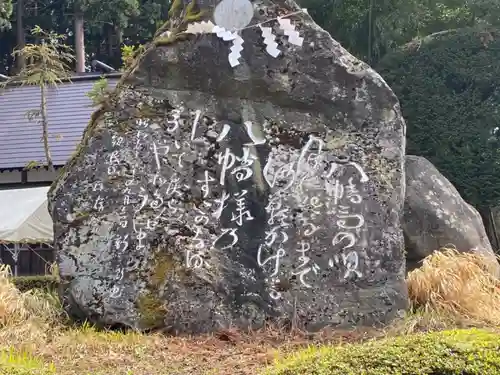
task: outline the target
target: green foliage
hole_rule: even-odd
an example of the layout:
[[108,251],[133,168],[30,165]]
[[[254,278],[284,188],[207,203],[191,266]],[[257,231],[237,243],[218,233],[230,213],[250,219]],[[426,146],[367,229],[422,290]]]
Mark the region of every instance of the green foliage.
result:
[[24,276],[12,277],[12,281],[17,288],[22,292],[35,289],[38,290],[49,291],[53,291],[57,290],[59,283],[58,277],[54,276],[44,275],[46,276]]
[[12,1],[10,0],[0,0],[0,31],[8,29],[12,28],[11,27],[11,25],[9,21],[10,18],[13,10]]
[[433,33],[452,29],[482,25],[495,26],[500,26],[500,3],[496,0],[473,0],[469,1],[457,0],[431,0],[427,1],[417,0],[352,0],[348,1],[326,0],[299,0],[300,4],[308,9],[314,20],[325,29],[350,52],[359,58],[370,63],[375,63],[387,53],[407,42]]
[[121,65],[120,58],[120,47],[124,44],[133,45],[149,41],[160,23],[164,21],[163,16],[169,1],[161,0],[109,0],[105,1],[99,0],[71,0],[65,3],[70,9],[77,5],[82,10],[85,22],[85,38],[86,52],[98,59],[114,67]]
[[76,0],[85,14],[85,17],[93,24],[97,25],[107,23],[121,27],[126,27],[130,18],[139,14],[139,0],[108,0],[104,1],[100,0]]
[[136,57],[140,52],[144,50],[144,45],[141,44],[137,46],[133,46],[124,45],[121,50],[122,52],[122,61],[123,63],[122,70],[125,70],[132,66],[133,62],[134,62]]
[[362,0],[339,1],[333,0],[299,0],[300,4],[308,9],[314,20],[325,29],[351,53],[369,63],[373,63],[377,61],[387,52],[417,37],[444,30],[472,25],[479,21],[479,17],[474,17],[470,7],[462,0],[423,1],[419,0],[374,0],[370,1]]
[[498,26],[500,21],[500,3],[496,0],[470,0],[466,2],[468,6],[471,10],[475,17],[480,19],[483,24],[489,25],[493,25]]
[[[307,8],[316,22],[331,33],[333,37],[352,53],[367,62],[370,57],[374,63],[388,51],[415,38],[439,31],[460,27],[476,25],[482,23],[499,25],[500,3],[496,0],[425,0],[351,0],[347,1],[329,0],[299,0],[300,4]],[[27,29],[37,24],[48,30],[60,33],[71,34],[69,44],[73,44],[72,35],[75,7],[82,9],[85,23],[85,45],[88,56],[105,62],[114,67],[120,66],[120,46],[124,44],[131,45],[144,44],[152,40],[155,32],[167,19],[170,0],[69,0],[39,2],[37,7],[32,1],[27,1],[24,13],[24,22]],[[15,29],[2,34],[6,36],[0,43],[0,65],[10,65],[2,57],[16,44]],[[0,0],[0,8],[3,3],[7,4],[6,11],[9,16],[3,16],[0,9],[0,24],[4,20],[8,23],[12,11],[11,0]],[[0,66],[0,71],[8,72],[7,68]]]
[[463,29],[432,35],[408,45],[383,59],[377,69],[398,96],[407,125],[407,153],[426,157],[450,180],[468,202],[478,207],[486,207],[496,204],[500,199],[500,145],[497,128],[500,122],[500,33],[496,31],[484,31],[473,29]]
[[99,104],[103,101],[105,97],[108,92],[108,81],[107,79],[103,77],[96,81],[91,90],[90,91],[86,93],[86,96],[90,98],[92,101],[94,106]]
[[156,31],[165,21],[170,5],[170,1],[166,0],[142,0],[140,6],[138,14],[130,19],[128,26],[124,33],[124,40],[129,44],[144,44],[152,40]]
[[20,72],[18,76],[13,77],[11,81],[18,82],[22,84],[42,86],[54,86],[62,82],[63,79],[69,78],[71,70],[69,64],[75,59],[71,53],[71,48],[63,43],[66,38],[66,36],[42,30],[39,26],[35,26],[31,31],[32,35],[41,39],[41,44],[27,44],[23,49],[13,51],[14,56],[22,56],[26,61],[26,67]]
[[431,333],[424,333],[369,342],[362,344],[351,344],[340,346],[311,347],[290,356],[278,360],[276,364],[265,371],[264,375],[306,375],[310,374],[335,375],[373,375],[406,374],[433,375],[439,374],[454,375],[500,375],[500,334],[482,330],[472,329],[470,330],[455,330]]
[[[26,164],[24,168],[25,170],[29,170],[37,168],[41,166],[43,166],[43,164],[37,161],[31,160]],[[32,115],[33,111],[32,113],[31,111],[27,113],[27,117],[30,119]],[[37,111],[38,113],[38,110]]]

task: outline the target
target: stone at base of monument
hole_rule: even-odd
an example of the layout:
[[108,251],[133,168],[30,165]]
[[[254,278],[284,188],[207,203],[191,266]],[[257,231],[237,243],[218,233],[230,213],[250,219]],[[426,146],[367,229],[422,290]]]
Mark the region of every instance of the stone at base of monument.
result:
[[[316,330],[328,325],[343,326],[385,324],[403,313],[408,304],[405,280],[403,236],[400,224],[404,194],[404,124],[396,97],[378,74],[348,53],[292,2],[265,1],[252,4],[255,12],[250,24],[236,34],[218,32],[229,40],[240,36],[244,42],[241,58],[227,57],[235,50],[214,34],[178,37],[187,26],[182,20],[193,18],[192,13],[205,23],[194,30],[206,29],[216,4],[206,1],[199,5],[174,3],[169,40],[159,39],[149,46],[100,111],[95,113],[78,151],[51,189],[49,202],[54,224],[57,259],[64,288],[61,294],[68,313],[105,325],[121,325],[140,330],[160,328],[177,332],[207,332],[230,327],[257,328],[268,321],[284,322],[293,320],[301,329]],[[275,47],[268,49],[272,31],[282,55],[276,57]],[[273,30],[265,29],[266,43],[262,42],[262,22]],[[290,13],[290,24],[276,18]],[[301,35],[293,34],[292,23]],[[278,35],[278,25],[286,32]]]

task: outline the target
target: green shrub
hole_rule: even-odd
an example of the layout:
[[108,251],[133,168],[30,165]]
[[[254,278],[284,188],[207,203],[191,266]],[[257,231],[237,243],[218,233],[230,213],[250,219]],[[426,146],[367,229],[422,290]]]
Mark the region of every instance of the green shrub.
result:
[[299,352],[287,358],[280,359],[276,364],[265,371],[265,375],[376,375],[403,374],[414,375],[496,375],[500,374],[500,334],[483,330],[470,329],[417,334],[368,342],[363,344],[349,344],[336,347],[332,346],[312,347]]
[[434,34],[409,44],[383,58],[376,69],[391,87],[400,100],[403,115],[407,123],[407,153],[426,157],[450,180],[468,202],[478,207],[489,207],[500,201],[500,144],[498,140],[500,133],[494,134],[494,129],[500,125],[500,31],[491,30],[461,29]]
[[48,290],[52,291],[57,289],[59,281],[57,277],[48,275],[43,276],[24,276],[12,277],[12,281],[17,288],[22,292],[24,292],[33,289]]

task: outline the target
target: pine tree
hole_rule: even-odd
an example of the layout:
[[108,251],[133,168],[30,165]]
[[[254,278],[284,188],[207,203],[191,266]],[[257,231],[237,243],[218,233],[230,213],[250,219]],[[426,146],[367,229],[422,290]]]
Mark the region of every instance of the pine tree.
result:
[[10,23],[9,20],[12,14],[13,8],[12,1],[10,0],[0,0],[0,31],[1,31],[12,28]]

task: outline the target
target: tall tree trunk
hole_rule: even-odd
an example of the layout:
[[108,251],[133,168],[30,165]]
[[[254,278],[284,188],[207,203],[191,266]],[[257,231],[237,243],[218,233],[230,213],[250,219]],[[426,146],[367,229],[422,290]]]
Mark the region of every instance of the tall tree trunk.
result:
[[[34,0],[34,3],[33,14],[36,20],[37,18],[38,20],[38,0]],[[41,43],[41,39],[40,35],[36,35],[35,38],[35,44],[39,44]]]
[[[20,50],[24,48],[26,43],[25,41],[24,20],[24,0],[17,0],[16,15],[16,29],[17,49]],[[17,73],[20,73],[25,66],[25,61],[24,56],[20,55],[16,55],[16,67]]]
[[367,61],[370,66],[372,63],[373,38],[373,14],[374,0],[370,0],[369,3],[369,13],[368,18],[369,16],[368,23],[368,48]]
[[[123,40],[123,32],[120,26],[115,26],[116,41],[117,49],[117,61],[120,62],[121,62],[121,52]],[[118,65],[119,67],[119,62]]]
[[121,45],[123,42],[123,31],[121,27],[119,26],[115,26],[115,30],[117,39],[117,42],[121,50]]
[[48,123],[47,106],[46,93],[46,89],[45,85],[40,85],[41,101],[41,106],[42,132],[42,136],[44,147],[45,154],[48,168],[48,170],[52,172],[55,171],[52,160],[50,151],[49,142],[48,135],[49,137],[48,130]]
[[75,33],[75,43],[76,65],[76,72],[81,73],[85,72],[85,57],[84,34],[84,21],[83,14],[79,6],[79,4],[75,4],[75,17],[74,21]]
[[[114,51],[114,29],[113,25],[105,24],[104,28],[104,32],[106,36],[106,40],[107,54],[108,59],[112,58]],[[109,59],[108,61],[104,60],[105,61],[109,64]]]

